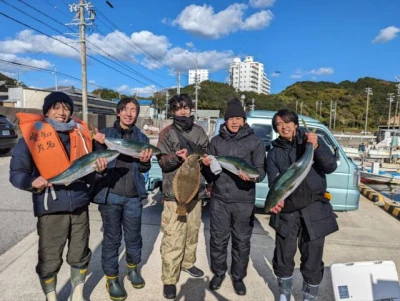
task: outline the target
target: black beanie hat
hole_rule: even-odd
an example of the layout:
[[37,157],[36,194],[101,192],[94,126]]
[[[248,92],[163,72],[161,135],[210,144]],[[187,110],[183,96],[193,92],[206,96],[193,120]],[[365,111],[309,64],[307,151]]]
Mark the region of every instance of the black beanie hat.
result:
[[55,104],[58,102],[62,102],[68,104],[71,108],[71,116],[73,112],[73,102],[71,98],[65,93],[63,92],[55,91],[53,92],[52,92],[44,98],[43,110],[43,114],[46,114],[49,109]]
[[241,117],[244,119],[246,119],[246,114],[244,110],[241,101],[236,98],[232,98],[232,99],[228,101],[226,111],[224,117],[225,120],[232,117]]

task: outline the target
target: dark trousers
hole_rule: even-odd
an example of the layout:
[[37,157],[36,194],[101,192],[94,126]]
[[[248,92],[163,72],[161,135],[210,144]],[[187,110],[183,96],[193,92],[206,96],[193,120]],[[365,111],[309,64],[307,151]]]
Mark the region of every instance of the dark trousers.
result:
[[231,253],[232,259],[231,274],[233,280],[240,280],[246,277],[250,251],[250,240],[254,224],[254,207],[253,203],[226,203],[212,198],[210,205],[210,246],[211,268],[212,272],[217,275],[224,275],[227,270],[227,249],[230,237],[232,240],[232,249]]
[[119,249],[121,245],[122,231],[123,231],[126,250],[126,261],[130,264],[136,264],[140,263],[141,259],[142,240],[141,231],[142,203],[139,198],[128,198],[116,194],[110,193],[107,200],[106,204],[100,204],[99,207],[103,222],[102,260],[102,267],[106,276],[115,276],[119,274],[119,266],[118,262],[119,256]]
[[291,214],[297,215],[290,233],[285,238],[278,234],[276,234],[273,264],[274,271],[276,276],[282,278],[290,277],[293,273],[295,265],[294,257],[298,247],[300,251],[301,257],[300,272],[302,273],[304,281],[312,285],[318,285],[322,281],[324,269],[324,264],[322,260],[325,237],[310,241],[304,222],[300,216],[300,213],[296,212]]
[[39,236],[38,263],[36,267],[36,271],[40,278],[48,278],[58,273],[63,262],[62,255],[66,243],[68,240],[68,251],[66,257],[68,264],[76,268],[87,268],[91,255],[91,251],[89,248],[89,217],[87,207],[79,209],[72,213],[59,213],[46,215],[38,217],[37,226],[37,232]]

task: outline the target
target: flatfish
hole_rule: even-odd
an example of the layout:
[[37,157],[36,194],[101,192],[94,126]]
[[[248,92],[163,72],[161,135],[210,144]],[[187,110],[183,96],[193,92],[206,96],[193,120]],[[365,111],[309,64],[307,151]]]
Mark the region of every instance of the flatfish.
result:
[[201,176],[199,160],[200,158],[198,154],[193,154],[188,157],[185,161],[179,168],[176,174],[173,179],[173,189],[175,197],[177,201],[178,205],[176,212],[179,216],[185,216],[187,212],[186,206],[196,195],[199,189]]

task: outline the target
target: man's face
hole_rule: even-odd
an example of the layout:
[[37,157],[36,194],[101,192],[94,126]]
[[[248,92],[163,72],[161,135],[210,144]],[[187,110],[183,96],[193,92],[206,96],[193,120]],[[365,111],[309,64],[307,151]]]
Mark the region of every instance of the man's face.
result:
[[280,116],[277,116],[275,123],[277,130],[278,133],[280,137],[286,139],[290,141],[292,141],[293,137],[294,137],[296,132],[297,126],[294,122],[291,121],[286,123]]
[[230,117],[232,118],[228,118],[225,123],[228,129],[231,133],[236,133],[239,131],[240,127],[244,125],[244,119],[241,117]]
[[58,122],[65,123],[70,119],[71,114],[71,110],[62,102],[57,102],[54,106],[50,107],[50,108],[45,115],[46,115],[46,117],[50,119]]
[[135,104],[131,102],[128,102],[125,107],[121,109],[119,113],[117,113],[117,115],[120,119],[120,126],[125,129],[132,127],[136,120],[137,116],[137,108]]
[[179,117],[180,116],[190,117],[191,109],[186,105],[185,105],[179,108],[173,113],[174,115]]

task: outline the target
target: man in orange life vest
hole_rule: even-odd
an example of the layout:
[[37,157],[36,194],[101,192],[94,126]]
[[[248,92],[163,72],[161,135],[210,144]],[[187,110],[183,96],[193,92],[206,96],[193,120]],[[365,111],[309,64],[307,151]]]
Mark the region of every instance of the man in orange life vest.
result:
[[[77,301],[83,300],[83,287],[91,254],[89,247],[89,225],[88,206],[90,202],[89,191],[86,183],[82,179],[67,186],[61,185],[55,185],[56,200],[50,193],[44,193],[51,184],[46,180],[62,172],[69,167],[72,162],[92,150],[92,140],[87,126],[84,122],[71,117],[73,110],[73,102],[69,96],[62,92],[52,92],[44,99],[43,114],[17,113],[23,138],[19,140],[13,151],[10,167],[10,182],[16,187],[23,190],[31,190],[35,215],[38,219],[37,224],[37,230],[39,237],[38,262],[36,269],[44,293],[48,301],[57,300],[56,289],[57,274],[62,264],[62,253],[68,239],[67,263],[71,266],[71,277],[72,289],[70,300]],[[96,171],[101,172],[106,168],[107,162],[105,158],[99,158],[96,162]],[[87,182],[91,178],[89,174],[85,179]]]

